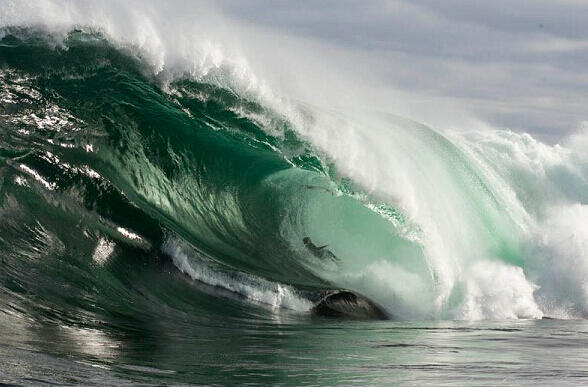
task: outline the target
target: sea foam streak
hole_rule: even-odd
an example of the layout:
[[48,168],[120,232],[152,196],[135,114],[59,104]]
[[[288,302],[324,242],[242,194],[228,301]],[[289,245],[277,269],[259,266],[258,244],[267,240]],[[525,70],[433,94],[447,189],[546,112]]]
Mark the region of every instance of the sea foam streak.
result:
[[223,289],[254,302],[267,305],[273,308],[284,308],[302,312],[310,310],[313,305],[312,302],[296,294],[296,291],[289,286],[269,281],[250,275],[240,273],[232,275],[214,268],[203,256],[180,241],[173,238],[168,238],[162,247],[163,251],[171,256],[176,267],[191,278],[207,285]]

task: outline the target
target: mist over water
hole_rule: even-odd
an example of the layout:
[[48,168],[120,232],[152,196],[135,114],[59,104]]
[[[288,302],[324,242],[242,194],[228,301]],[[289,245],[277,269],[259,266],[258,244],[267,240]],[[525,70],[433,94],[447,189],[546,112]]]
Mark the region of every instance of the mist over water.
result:
[[[372,80],[354,90],[361,78],[341,69],[320,85],[315,79],[323,70],[304,72],[310,65],[299,57],[304,41],[290,36],[276,36],[290,62],[280,69],[264,51],[264,31],[230,19],[211,4],[174,2],[163,7],[155,2],[54,2],[0,1],[0,222],[2,317],[22,343],[37,342],[26,337],[45,328],[62,347],[47,349],[52,354],[75,353],[74,358],[110,369],[133,380],[144,372],[158,374],[153,380],[183,381],[160,373],[173,367],[174,350],[156,340],[167,333],[185,356],[193,350],[216,354],[206,343],[217,339],[217,331],[225,334],[229,356],[264,346],[255,328],[275,344],[282,326],[291,337],[316,334],[310,311],[327,289],[347,289],[362,295],[384,308],[394,319],[425,330],[424,324],[462,333],[471,325],[503,320],[507,330],[522,324],[541,330],[540,318],[583,319],[588,312],[588,227],[588,163],[585,128],[552,146],[526,133],[490,128],[471,116],[453,130],[437,128],[390,113],[398,110],[369,109]],[[357,341],[377,340],[387,328],[368,324],[364,338],[359,321],[348,326]],[[327,248],[341,263],[317,259],[301,242],[306,237]],[[152,348],[121,349],[144,334]],[[160,364],[145,359],[158,346],[162,346]],[[225,383],[238,381],[239,371],[232,369]],[[68,347],[80,337],[89,340],[74,350]],[[334,61],[341,53],[325,53],[325,60]],[[16,344],[24,357],[29,345]],[[188,356],[178,361],[190,370]],[[401,99],[388,102],[403,110]],[[312,339],[300,345],[313,348]]]

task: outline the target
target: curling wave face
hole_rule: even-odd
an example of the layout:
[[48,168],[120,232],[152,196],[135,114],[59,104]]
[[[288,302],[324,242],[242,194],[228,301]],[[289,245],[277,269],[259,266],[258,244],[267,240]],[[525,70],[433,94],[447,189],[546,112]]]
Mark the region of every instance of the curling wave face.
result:
[[[343,287],[357,292],[382,305],[390,314],[403,319],[453,318],[462,319],[497,319],[584,316],[588,311],[586,234],[582,223],[586,216],[588,166],[585,156],[569,148],[544,145],[531,137],[506,131],[462,134],[440,133],[412,121],[381,114],[343,114],[274,99],[270,93],[236,87],[234,67],[219,65],[204,75],[191,72],[165,72],[131,49],[92,29],[76,28],[59,37],[37,28],[4,28],[0,48],[0,222],[1,268],[2,308],[36,318],[92,325],[108,316],[154,313],[153,303],[171,306],[185,313],[232,313],[229,307],[216,307],[199,298],[213,288],[236,296],[236,308],[268,308],[275,314],[285,309],[303,313],[311,309],[317,290]],[[317,260],[301,242],[307,236],[342,260],[339,264]],[[185,274],[205,287],[190,288],[185,279],[170,276],[170,271]]]

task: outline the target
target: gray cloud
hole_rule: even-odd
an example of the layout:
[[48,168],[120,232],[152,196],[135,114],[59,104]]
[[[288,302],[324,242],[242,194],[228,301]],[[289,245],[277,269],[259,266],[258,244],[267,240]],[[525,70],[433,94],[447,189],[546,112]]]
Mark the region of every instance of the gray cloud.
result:
[[498,1],[445,0],[441,2],[424,0],[359,2],[353,1],[280,1],[276,2],[254,1],[245,2],[225,0],[218,5],[225,15],[244,24],[268,29],[279,34],[301,39],[338,52],[337,61],[348,56],[348,67],[362,69],[369,63],[370,79],[381,88],[389,88],[424,101],[448,101],[492,125],[531,132],[551,142],[558,141],[588,118],[588,9],[588,2],[569,0],[555,2],[546,0]]

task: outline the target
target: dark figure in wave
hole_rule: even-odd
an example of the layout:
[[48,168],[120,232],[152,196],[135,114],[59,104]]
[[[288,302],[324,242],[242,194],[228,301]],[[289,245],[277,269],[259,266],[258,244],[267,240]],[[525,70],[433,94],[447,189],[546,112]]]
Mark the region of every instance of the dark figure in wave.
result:
[[324,260],[328,259],[340,264],[341,260],[337,257],[329,250],[325,248],[329,245],[320,246],[316,246],[309,237],[304,237],[302,240],[307,249],[316,257]]

